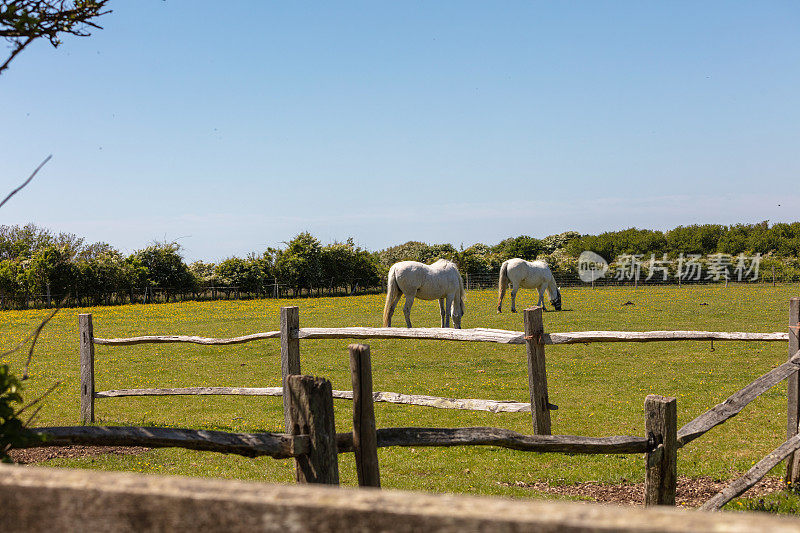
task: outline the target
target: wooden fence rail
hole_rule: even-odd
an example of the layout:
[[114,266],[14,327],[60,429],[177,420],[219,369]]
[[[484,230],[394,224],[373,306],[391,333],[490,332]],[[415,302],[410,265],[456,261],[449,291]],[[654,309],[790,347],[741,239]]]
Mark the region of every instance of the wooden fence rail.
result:
[[760,377],[716,406],[702,414],[682,427],[678,432],[678,444],[682,446],[699,437],[714,427],[723,423],[735,416],[748,404],[762,394],[785,379],[797,373],[800,368],[800,351],[798,351],[786,362]]
[[288,458],[307,453],[309,449],[309,437],[305,435],[293,436],[284,434],[266,433],[252,434],[223,432],[219,431],[156,427],[74,426],[76,427],[41,427],[30,430],[35,434],[46,438],[42,441],[35,440],[29,443],[27,447],[82,445],[115,446],[176,447],[198,450],[237,454],[249,457],[266,456],[277,458]]
[[[300,328],[292,336],[301,340],[322,339],[413,339],[484,342],[525,345],[525,336],[524,332],[484,328],[461,329],[435,328],[405,328],[341,327],[339,328]],[[629,332],[625,331],[590,331],[555,333],[544,333],[542,337],[543,344],[552,345],[605,342],[649,342],[723,340],[732,341],[783,342],[788,341],[788,332],[757,333],[748,332],[675,331],[665,330],[661,331]],[[144,336],[125,338],[93,338],[94,344],[112,346],[123,346],[150,343],[191,343],[205,345],[230,345],[281,337],[281,331],[269,331],[233,338],[216,338],[178,335]]]
[[[560,435],[526,435],[505,429],[488,427],[466,427],[464,428],[380,428],[376,430],[377,438],[377,447],[408,446],[421,446],[441,447],[479,445],[495,446],[524,451],[543,453],[617,454],[631,454],[644,453],[654,447],[647,438],[630,436],[592,437]],[[337,442],[340,452],[353,452],[353,439],[351,433],[338,433]]]
[[[442,409],[453,409],[494,412],[531,412],[531,407],[529,403],[499,400],[465,399],[448,398],[424,395],[412,395],[393,392],[372,392],[373,401],[400,404],[434,407]],[[248,388],[244,387],[184,387],[181,388],[121,389],[95,392],[94,397],[99,398],[150,396],[202,395],[274,396],[283,396],[283,387]],[[353,400],[353,391],[332,390],[333,399]]]

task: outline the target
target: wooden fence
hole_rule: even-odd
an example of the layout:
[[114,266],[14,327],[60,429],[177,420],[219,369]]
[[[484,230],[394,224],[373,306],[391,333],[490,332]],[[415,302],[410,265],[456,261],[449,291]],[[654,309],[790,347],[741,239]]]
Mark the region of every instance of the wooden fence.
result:
[[[737,415],[749,402],[785,379],[789,379],[789,402],[786,442],[704,505],[704,509],[717,509],[749,488],[782,460],[791,455],[786,480],[790,483],[798,482],[800,458],[794,456],[800,445],[797,428],[800,417],[800,398],[798,394],[800,299],[794,297],[790,303],[790,332],[763,333],[675,331],[628,332],[608,331],[557,333],[544,333],[541,307],[524,311],[524,332],[489,329],[457,330],[437,328],[300,328],[298,307],[282,308],[280,330],[227,339],[184,336],[152,336],[117,339],[94,338],[91,315],[79,315],[81,342],[81,421],[93,423],[95,398],[154,395],[195,394],[283,395],[286,434],[237,434],[164,428],[112,428],[106,427],[40,428],[36,431],[51,438],[48,444],[103,444],[153,446],[176,446],[229,453],[295,458],[298,482],[338,483],[338,453],[355,452],[360,486],[380,486],[376,447],[492,445],[533,452],[593,453],[646,453],[645,503],[674,505],[677,474],[677,449]],[[550,434],[550,410],[556,407],[547,400],[545,345],[596,342],[646,342],[681,340],[789,341],[789,359],[678,430],[676,400],[651,394],[645,400],[645,437],[617,436],[596,438]],[[323,338],[409,338],[525,344],[528,360],[530,403],[491,400],[443,398],[372,391],[370,346],[349,345],[353,391],[332,391],[328,381],[300,375],[300,340]],[[227,345],[272,338],[280,338],[283,387],[257,388],[204,387],[94,391],[94,345],[120,346],[147,343],[185,342],[206,345]],[[373,401],[388,401],[434,407],[494,411],[531,411],[534,429],[533,436],[498,428],[375,428]],[[332,398],[345,398],[354,400],[353,433],[334,434]]]

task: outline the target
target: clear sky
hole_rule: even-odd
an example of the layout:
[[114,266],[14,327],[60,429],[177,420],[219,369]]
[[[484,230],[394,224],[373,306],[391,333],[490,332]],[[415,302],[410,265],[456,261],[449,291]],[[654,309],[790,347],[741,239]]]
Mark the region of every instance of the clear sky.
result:
[[622,2],[296,2],[176,0],[118,0],[90,38],[67,38],[58,50],[41,41],[21,54],[0,78],[0,185],[7,189],[19,184],[48,153],[54,156],[34,182],[1,210],[0,224],[34,224],[110,243],[127,254],[156,240],[178,240],[188,260],[219,260],[280,245],[302,231],[310,231],[324,243],[351,238],[372,251],[411,240],[469,245],[524,234],[540,237],[568,230],[593,233],[630,227],[668,229],[681,224],[800,221],[800,3],[792,1]]

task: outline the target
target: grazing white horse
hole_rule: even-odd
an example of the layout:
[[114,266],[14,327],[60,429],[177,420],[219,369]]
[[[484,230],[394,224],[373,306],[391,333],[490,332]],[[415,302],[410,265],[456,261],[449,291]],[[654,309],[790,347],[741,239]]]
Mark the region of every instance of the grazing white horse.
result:
[[507,286],[511,285],[511,311],[516,313],[515,300],[517,291],[521,288],[537,289],[539,294],[538,306],[544,306],[544,290],[547,289],[552,304],[557,311],[561,310],[561,295],[551,271],[544,261],[538,260],[530,262],[517,258],[506,260],[501,266],[499,282],[499,295],[497,309],[498,313],[502,312],[501,307]]
[[449,318],[452,313],[454,328],[461,328],[461,318],[465,312],[464,299],[465,294],[462,278],[454,263],[444,259],[440,259],[431,265],[427,265],[416,261],[403,261],[395,264],[389,269],[387,288],[387,294],[383,318],[383,327],[391,327],[391,318],[401,295],[405,295],[405,302],[403,309],[407,327],[412,327],[410,319],[410,312],[415,298],[426,300],[439,300],[441,315],[441,327],[449,327]]

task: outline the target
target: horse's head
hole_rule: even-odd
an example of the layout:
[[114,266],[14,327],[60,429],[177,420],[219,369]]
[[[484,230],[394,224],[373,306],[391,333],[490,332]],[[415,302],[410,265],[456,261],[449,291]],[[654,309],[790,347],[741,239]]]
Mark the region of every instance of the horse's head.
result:
[[551,298],[551,303],[554,307],[556,311],[560,311],[562,307],[562,303],[560,291],[559,289],[556,289],[556,297],[552,299]]

